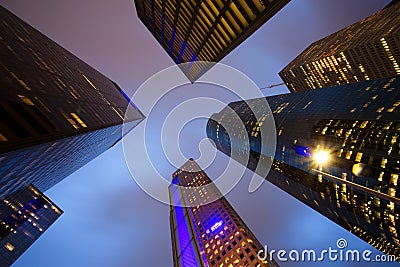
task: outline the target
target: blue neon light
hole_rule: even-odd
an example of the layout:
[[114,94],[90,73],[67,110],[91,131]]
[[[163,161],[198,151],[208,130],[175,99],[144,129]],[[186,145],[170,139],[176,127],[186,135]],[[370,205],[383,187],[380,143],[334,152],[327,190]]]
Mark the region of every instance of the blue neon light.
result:
[[137,110],[138,110],[138,107],[133,103],[131,99],[117,84],[113,82],[116,87],[126,100]]
[[182,47],[180,53],[178,57],[177,62],[180,63],[181,59],[182,56],[186,46],[187,42],[185,40],[182,45]]
[[310,158],[311,156],[310,148],[306,146],[294,145],[293,144],[292,149],[294,149],[296,153],[303,156],[308,157]]
[[175,27],[173,27],[172,30],[172,36],[170,41],[169,48],[170,49],[169,54],[172,55],[173,42],[175,37]]
[[178,246],[181,250],[177,253],[180,254],[180,261],[182,266],[187,267],[192,266],[196,266],[196,257],[195,250],[192,243],[190,242],[191,238],[190,229],[188,224],[184,217],[184,211],[182,207],[175,206],[174,211],[175,209],[176,220],[177,226]]
[[195,54],[191,60],[191,64],[197,59],[197,55]]
[[197,58],[197,55],[194,55],[191,60],[187,67],[186,66],[185,73],[187,73],[188,71],[191,67],[194,62]]

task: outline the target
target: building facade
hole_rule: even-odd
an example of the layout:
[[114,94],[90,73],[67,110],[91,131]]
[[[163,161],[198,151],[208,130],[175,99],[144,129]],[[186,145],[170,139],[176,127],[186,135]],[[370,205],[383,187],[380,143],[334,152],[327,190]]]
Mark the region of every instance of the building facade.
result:
[[0,199],[7,198],[19,190],[31,184],[41,191],[45,191],[115,144],[121,137],[124,115],[128,127],[133,127],[143,119],[142,113],[136,108],[129,114],[124,114],[130,100],[118,85],[91,67],[4,8],[0,6],[0,82],[1,86],[0,95]]
[[347,84],[376,79],[392,77],[400,74],[400,17],[399,13],[400,5],[399,1],[391,1],[393,2],[381,11],[324,38],[313,43],[283,69],[279,74],[282,79],[286,84],[290,91],[294,92]]
[[[259,174],[294,197],[383,252],[394,256],[400,261],[400,249],[399,233],[400,193],[398,179],[400,172],[400,90],[400,76],[396,77],[307,91],[267,97],[272,112],[266,112],[261,118],[271,116],[275,119],[277,144],[271,170],[266,177],[264,172]],[[259,135],[269,133],[264,131],[263,119],[255,120],[251,110],[265,110],[263,98],[230,103],[229,107],[212,116],[207,125],[207,136],[213,140],[217,148],[234,159],[247,144],[250,153],[248,162],[238,161],[254,171],[258,165],[263,164],[270,155],[264,155]],[[245,124],[246,128],[238,133],[238,124]],[[248,134],[249,141],[246,145],[241,137]],[[234,112],[241,118],[235,119]],[[236,133],[228,136],[228,132]]]
[[45,231],[60,217],[63,211],[53,203],[35,187],[31,185],[21,189],[11,197],[2,200],[0,204],[0,267],[8,267],[32,245],[41,235]]
[[[206,174],[194,160],[190,159],[179,169],[172,176],[172,182],[169,189],[171,203],[170,210],[170,220],[174,266],[207,266],[211,267],[218,266],[278,266],[275,262],[268,259],[261,261],[257,255],[259,250],[263,249],[261,244],[217,188]],[[221,197],[214,202],[208,203],[213,196]],[[205,189],[204,185],[211,185]]]
[[289,0],[263,0],[241,1],[185,1],[147,0],[141,1],[135,0],[136,11],[139,18],[176,64],[187,63],[179,66],[192,83],[208,70],[211,65],[202,63],[192,64],[199,61],[218,62],[234,49],[289,2]]

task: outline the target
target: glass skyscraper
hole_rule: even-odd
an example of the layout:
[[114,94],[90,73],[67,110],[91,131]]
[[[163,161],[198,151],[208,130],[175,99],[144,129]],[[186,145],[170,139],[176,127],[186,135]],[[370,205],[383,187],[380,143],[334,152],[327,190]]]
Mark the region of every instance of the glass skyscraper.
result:
[[[125,110],[130,101],[118,85],[91,67],[4,8],[0,7],[0,141],[0,199],[7,198],[19,190],[31,184],[43,192],[51,187],[111,147],[121,139],[122,127]],[[144,117],[136,107],[126,118],[129,127],[134,128]]]
[[[170,220],[174,265],[176,267],[180,266],[184,267],[195,266],[213,267],[218,266],[278,266],[275,262],[270,260],[262,261],[257,256],[258,251],[263,249],[261,244],[228,202],[221,194],[217,187],[213,184],[211,180],[194,160],[190,159],[179,169],[172,176],[172,182],[169,188],[170,199],[171,203],[170,208]],[[219,199],[210,203],[209,199],[213,199],[217,195]],[[205,189],[204,185],[211,185]]]
[[129,103],[133,105],[119,86],[4,8],[0,6],[0,188],[0,266],[10,266],[63,212],[42,194],[42,193],[111,147],[122,138],[122,126],[124,119],[129,127],[134,128],[144,117],[136,107],[129,115],[124,113]]
[[[269,134],[263,130],[265,118],[272,116],[275,120],[277,141],[276,151],[273,157],[272,168],[268,175],[261,173],[266,179],[286,192],[383,252],[394,256],[400,261],[400,249],[399,232],[400,194],[398,178],[400,173],[400,75],[393,78],[389,78],[268,97],[266,97],[272,112],[267,112],[264,99],[256,99],[230,103],[229,107],[212,116],[208,122],[207,129],[207,136],[213,140],[219,150],[255,170],[258,164],[263,164],[271,157],[262,152],[260,134]],[[247,147],[250,151],[250,158],[246,163],[239,156]],[[256,120],[253,111],[261,112],[260,119]],[[242,135],[247,135],[249,139],[247,143],[243,141]],[[238,125],[245,125],[240,132]]]
[[287,4],[291,0],[277,0],[225,1],[197,1],[193,0],[187,1],[145,0],[141,1],[135,0],[136,10],[139,18],[176,64],[187,63],[180,66],[182,70],[191,82],[198,79],[212,65],[203,63],[191,64],[198,61],[218,62],[228,54],[261,26]]
[[38,237],[49,228],[51,224],[61,216],[62,211],[35,187],[31,185],[21,189],[11,197],[2,200],[0,204],[0,267],[9,267]]
[[399,40],[400,32],[400,17],[399,13],[400,5],[399,1],[394,0],[383,10],[345,28],[313,43],[283,69],[279,74],[288,87],[291,92],[301,91],[359,82],[369,80],[392,77],[396,75],[400,75],[400,44]]

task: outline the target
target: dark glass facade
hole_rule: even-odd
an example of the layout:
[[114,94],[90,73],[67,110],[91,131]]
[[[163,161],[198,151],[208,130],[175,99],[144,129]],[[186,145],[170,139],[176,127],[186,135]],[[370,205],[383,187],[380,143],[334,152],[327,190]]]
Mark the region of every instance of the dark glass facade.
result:
[[[400,250],[399,231],[400,195],[398,179],[400,172],[400,76],[392,78],[388,78],[314,90],[267,97],[272,113],[265,112],[265,117],[273,116],[276,126],[277,144],[271,170],[266,179],[296,198],[385,253],[396,256],[400,261]],[[263,131],[263,120],[255,120],[251,110],[265,111],[263,99],[253,99],[246,102],[234,102],[229,105],[240,118],[235,120],[234,112],[227,108],[212,116],[207,125],[207,134],[215,143],[218,149],[228,155],[233,151],[233,158],[238,155],[245,145],[240,135],[247,134],[249,138],[250,160],[244,164],[254,171],[258,163],[262,165],[266,156],[260,148],[259,135],[268,133]],[[239,124],[246,124],[247,132],[234,132]],[[326,154],[327,162],[320,162],[318,156],[322,153]],[[223,128],[220,124],[228,119],[232,121],[224,126],[232,129]],[[236,133],[228,137],[227,131]],[[329,174],[340,179],[330,179]]]
[[197,1],[193,0],[185,1],[145,0],[135,0],[136,10],[139,18],[176,64],[187,63],[180,67],[184,73],[192,82],[199,78],[212,65],[202,64],[191,64],[199,61],[218,62],[234,49],[289,2],[289,0],[271,0],[231,1]]
[[8,267],[32,245],[41,235],[45,231],[60,217],[63,212],[34,186],[29,186],[19,190],[12,196],[2,200],[0,204],[0,267]]
[[[170,210],[170,220],[173,252],[174,266],[208,266],[212,267],[221,266],[278,266],[274,261],[260,261],[257,256],[258,251],[263,249],[261,244],[228,202],[221,194],[220,192],[210,179],[194,160],[190,159],[179,169],[172,176],[172,181],[169,191],[171,203]],[[202,205],[214,196],[220,197],[217,201]],[[211,187],[201,187],[205,185],[211,185]],[[190,188],[195,190],[186,190],[184,188]],[[177,185],[182,186],[183,188],[175,186]]]
[[369,80],[392,77],[400,74],[400,18],[399,14],[400,4],[397,0],[393,2],[381,11],[324,38],[313,43],[283,69],[279,74],[288,87],[291,92],[309,90],[330,86],[341,85]]
[[[45,191],[82,166],[112,146],[121,139],[122,127],[125,111],[130,101],[118,85],[5,9],[0,7],[0,175],[0,199],[5,198],[22,188],[32,184],[40,190]],[[144,118],[142,114],[136,107],[133,112],[126,115],[126,121],[132,128]]]

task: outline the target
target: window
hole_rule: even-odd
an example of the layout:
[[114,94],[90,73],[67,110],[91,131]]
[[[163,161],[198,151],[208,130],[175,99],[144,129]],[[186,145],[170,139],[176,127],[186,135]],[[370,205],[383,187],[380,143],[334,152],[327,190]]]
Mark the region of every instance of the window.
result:
[[396,174],[391,174],[390,183],[394,185],[395,186],[397,186],[398,182],[397,183],[398,179],[398,176],[400,175]]
[[363,153],[362,152],[358,152],[356,156],[355,162],[356,161],[357,162],[361,162],[362,157]]
[[33,106],[34,105],[32,101],[28,98],[27,97],[22,95],[18,95],[19,98],[26,104],[30,106]]
[[4,135],[0,133],[0,142],[4,142],[8,140],[7,139]]
[[12,244],[8,243],[5,245],[5,248],[10,251],[13,251],[15,248]]
[[86,128],[87,126],[76,113],[70,113],[75,120],[83,127]]

